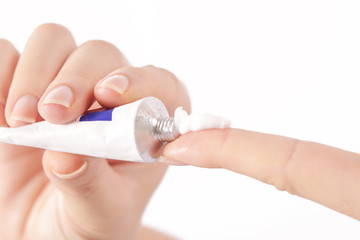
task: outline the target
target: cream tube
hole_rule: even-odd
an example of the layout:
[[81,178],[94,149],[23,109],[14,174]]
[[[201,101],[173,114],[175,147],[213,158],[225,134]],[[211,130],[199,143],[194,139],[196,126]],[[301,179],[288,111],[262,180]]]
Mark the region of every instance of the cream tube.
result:
[[[177,119],[170,118],[165,106],[159,99],[152,97],[148,97],[128,104],[112,109],[85,114],[75,121],[67,124],[59,125],[54,124],[44,121],[16,128],[10,128],[0,127],[0,142],[52,150],[111,159],[140,162],[154,162],[160,155],[164,142],[171,141],[177,138],[180,134],[179,129],[181,125],[191,126],[191,120],[183,114],[177,114]],[[230,126],[230,122],[221,118],[217,118],[217,120],[210,120],[211,124],[209,126],[209,115],[205,115],[203,123],[206,124],[202,128],[198,126],[202,119],[196,118],[196,130],[207,128],[222,128]],[[189,131],[194,130],[189,127],[184,127]]]

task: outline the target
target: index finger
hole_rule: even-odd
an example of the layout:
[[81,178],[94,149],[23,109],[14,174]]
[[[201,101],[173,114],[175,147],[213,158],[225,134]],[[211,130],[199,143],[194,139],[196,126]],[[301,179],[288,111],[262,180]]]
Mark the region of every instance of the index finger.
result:
[[189,133],[166,145],[163,153],[166,158],[184,163],[202,167],[222,167],[251,177],[275,186],[280,190],[285,190],[291,193],[314,201],[360,220],[360,194],[358,190],[360,186],[360,155],[339,149],[316,143],[298,140],[280,136],[260,133],[237,129],[228,129],[226,130],[211,130]]

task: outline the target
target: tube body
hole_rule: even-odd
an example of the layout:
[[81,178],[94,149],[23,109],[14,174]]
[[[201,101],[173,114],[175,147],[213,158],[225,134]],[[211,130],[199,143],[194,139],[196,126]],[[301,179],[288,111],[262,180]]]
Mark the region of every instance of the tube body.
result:
[[120,160],[142,162],[154,162],[160,156],[163,144],[154,133],[157,119],[169,119],[168,113],[164,105],[159,99],[152,97],[147,97],[129,104],[112,109],[85,114],[74,122],[62,125],[57,125],[49,123],[45,121],[16,128],[0,128],[0,142],[33,147],[78,154],[111,159]]

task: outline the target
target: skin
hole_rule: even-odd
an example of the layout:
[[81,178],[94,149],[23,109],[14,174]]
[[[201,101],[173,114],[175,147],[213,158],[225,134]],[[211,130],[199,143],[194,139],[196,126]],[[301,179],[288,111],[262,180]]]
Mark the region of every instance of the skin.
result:
[[273,185],[280,190],[309,199],[354,218],[360,220],[360,154],[354,153],[312,142],[308,142],[275,135],[254,132],[238,129],[226,129],[224,130],[207,130],[189,133],[166,145],[163,152],[164,156],[162,162],[174,165],[191,165],[208,168],[224,168],[259,180],[265,183]]
[[[170,237],[140,225],[140,219],[147,202],[164,174],[166,167],[162,164],[144,164],[121,162],[4,144],[0,144],[0,239],[51,239],[55,236],[59,239],[172,239]],[[150,95],[160,98],[166,105],[171,114],[177,106],[184,106],[185,110],[190,111],[190,102],[184,86],[169,71],[151,66],[139,68],[131,67],[125,58],[115,46],[103,41],[89,41],[77,47],[70,32],[64,27],[53,24],[44,24],[35,29],[29,39],[21,56],[8,41],[0,39],[0,113],[0,125],[7,127],[17,127],[45,119],[50,122],[60,124],[71,122],[87,110],[99,107],[115,107]],[[173,165],[190,165],[209,168],[223,168],[249,176],[291,193],[314,201],[360,220],[360,195],[358,190],[360,186],[360,155],[316,143],[238,129],[208,130],[186,134],[165,146],[162,162]],[[68,86],[75,93],[69,106],[46,102],[45,97],[58,86]],[[100,86],[103,79],[115,75],[126,76],[130,82],[126,91]],[[16,116],[12,118],[16,102],[26,95],[27,103],[17,110]]]
[[[169,237],[147,228],[142,228],[140,224],[141,216],[148,201],[166,171],[166,165],[160,163],[154,164],[142,164],[110,160],[4,144],[0,144],[0,239],[55,239],[98,239],[171,239]],[[10,42],[0,38],[0,125],[4,127],[17,127],[45,119],[52,123],[63,124],[74,120],[86,111],[102,106],[107,108],[119,106],[147,96],[155,96],[163,101],[171,114],[177,106],[184,106],[190,112],[190,102],[185,88],[174,75],[163,69],[152,66],[137,68],[131,66],[120,51],[113,45],[104,41],[88,41],[78,47],[68,29],[56,24],[45,24],[36,28],[28,40],[21,56]],[[127,87],[118,88],[114,85],[100,85],[105,78],[114,75],[122,75],[128,79]],[[46,98],[50,92],[60,86],[66,86],[68,91],[56,93],[50,103]]]

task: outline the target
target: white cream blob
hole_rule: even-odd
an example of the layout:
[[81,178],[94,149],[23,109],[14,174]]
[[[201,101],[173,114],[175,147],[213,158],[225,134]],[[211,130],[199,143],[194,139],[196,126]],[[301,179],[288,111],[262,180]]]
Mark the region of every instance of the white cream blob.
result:
[[229,128],[231,124],[230,120],[220,116],[215,115],[208,113],[197,113],[188,115],[186,111],[182,107],[178,107],[175,111],[174,115],[175,125],[178,130],[179,130],[180,134],[183,134],[194,131],[198,131],[206,129],[215,129],[213,128],[220,129]]

